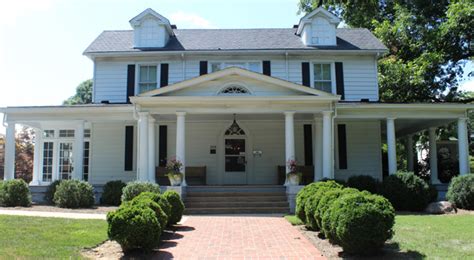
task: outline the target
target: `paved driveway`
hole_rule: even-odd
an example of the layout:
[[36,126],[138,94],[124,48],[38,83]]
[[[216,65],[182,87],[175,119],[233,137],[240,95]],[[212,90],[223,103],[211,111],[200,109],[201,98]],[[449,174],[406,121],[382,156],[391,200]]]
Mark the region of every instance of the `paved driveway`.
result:
[[281,259],[325,259],[317,249],[300,233],[282,217],[264,216],[188,216],[183,222],[180,228],[172,235],[164,235],[164,240],[160,250],[158,258],[163,259]]

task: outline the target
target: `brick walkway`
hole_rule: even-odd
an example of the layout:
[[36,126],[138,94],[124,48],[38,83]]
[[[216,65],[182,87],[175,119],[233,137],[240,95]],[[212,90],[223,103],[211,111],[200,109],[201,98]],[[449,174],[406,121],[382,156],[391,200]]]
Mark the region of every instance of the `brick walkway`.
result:
[[177,232],[172,235],[164,236],[164,240],[159,253],[159,259],[204,259],[208,260],[217,259],[325,259],[317,249],[298,231],[293,227],[282,217],[262,216],[189,216],[180,227]]

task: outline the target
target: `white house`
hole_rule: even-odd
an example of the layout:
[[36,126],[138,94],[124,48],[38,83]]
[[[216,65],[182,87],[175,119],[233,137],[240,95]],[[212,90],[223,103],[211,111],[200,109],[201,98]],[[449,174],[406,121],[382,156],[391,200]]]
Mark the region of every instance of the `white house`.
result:
[[[388,50],[368,29],[337,28],[340,20],[328,11],[319,8],[303,17],[295,27],[268,29],[180,29],[152,9],[147,9],[129,21],[133,30],[103,31],[83,53],[94,62],[93,81],[93,104],[73,106],[7,107],[0,110],[5,114],[6,138],[5,179],[14,178],[14,133],[16,124],[23,124],[35,128],[37,141],[32,186],[45,186],[57,179],[84,179],[95,185],[102,185],[111,180],[138,180],[155,182],[156,167],[162,166],[168,158],[176,157],[188,167],[205,167],[205,185],[275,185],[279,183],[278,166],[285,166],[287,160],[294,159],[314,173],[314,182],[324,178],[346,179],[354,175],[368,175],[382,179],[382,142],[388,142],[388,173],[397,172],[396,138],[407,138],[409,146],[413,147],[412,134],[429,129],[431,134],[432,152],[436,151],[434,131],[437,127],[457,121],[460,173],[469,173],[466,114],[472,105],[449,103],[437,104],[433,103],[397,104],[379,102],[377,60]],[[433,183],[437,183],[436,163],[432,163]],[[409,170],[413,169],[413,161],[409,159]]]

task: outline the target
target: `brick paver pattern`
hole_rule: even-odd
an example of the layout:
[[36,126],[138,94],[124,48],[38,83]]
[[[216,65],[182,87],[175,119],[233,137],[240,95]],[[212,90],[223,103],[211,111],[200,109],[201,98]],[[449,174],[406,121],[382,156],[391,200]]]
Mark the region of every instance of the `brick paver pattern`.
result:
[[263,216],[190,216],[178,229],[173,235],[164,236],[163,241],[158,254],[160,259],[254,259],[325,259],[319,251],[297,230],[288,223],[283,217]]

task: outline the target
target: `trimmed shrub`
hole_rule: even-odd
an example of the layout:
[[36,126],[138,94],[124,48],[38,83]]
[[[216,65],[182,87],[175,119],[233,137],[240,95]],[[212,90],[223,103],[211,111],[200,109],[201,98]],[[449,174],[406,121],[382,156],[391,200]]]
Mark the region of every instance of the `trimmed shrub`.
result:
[[131,203],[124,203],[118,210],[107,213],[108,231],[108,235],[109,239],[117,241],[125,252],[130,250],[139,248],[149,252],[158,246],[162,230],[159,222],[154,211],[147,207],[129,205]]
[[129,201],[143,192],[150,192],[161,193],[161,191],[159,185],[154,183],[146,182],[130,182],[123,188],[122,199],[121,197],[122,202],[125,201]]
[[347,194],[335,200],[331,207],[330,222],[334,224],[335,229],[329,232],[335,234],[337,241],[342,247],[345,252],[355,254],[371,254],[376,252],[383,247],[385,241],[391,238],[393,234],[394,217],[395,216],[393,207],[387,199],[381,196],[361,193],[355,193],[353,194]]
[[118,206],[121,202],[122,192],[123,188],[127,185],[125,183],[119,180],[115,180],[117,181],[110,181],[105,184],[103,188],[103,192],[100,199],[101,204],[108,205]]
[[327,192],[331,190],[338,189],[342,189],[343,186],[334,181],[327,181],[325,182],[320,182],[317,188],[313,193],[309,195],[304,205],[305,216],[305,220],[304,222],[306,227],[312,230],[319,230],[320,226],[316,222],[314,216],[319,203],[323,195]]
[[142,198],[146,198],[150,199],[158,204],[164,212],[168,218],[172,213],[172,207],[171,205],[165,197],[161,194],[160,194],[153,192],[143,192],[136,197],[133,199]]
[[[312,183],[307,185],[299,191],[296,197],[296,202],[295,215],[304,223],[306,223],[305,202],[306,204],[307,199],[313,194],[321,187],[325,186],[327,184],[323,184],[331,180],[323,180],[321,181]],[[331,183],[334,182],[333,180]]]
[[49,204],[54,204],[54,195],[56,191],[57,187],[61,182],[63,180],[57,180],[53,182],[48,186],[48,187],[45,193],[44,198],[45,202],[46,202]]
[[457,176],[452,179],[447,191],[446,198],[457,207],[460,208],[470,210],[474,210],[474,174],[467,174],[469,175]]
[[351,176],[347,181],[346,185],[349,187],[357,189],[361,191],[367,191],[371,193],[376,194],[378,193],[380,184],[379,183],[376,179],[371,176],[365,175],[360,175],[356,176]]
[[28,185],[24,180],[20,179],[13,179],[11,180],[4,181],[0,183],[0,205],[8,207],[13,207],[18,206],[27,207],[31,206],[31,194]]
[[93,206],[95,201],[94,190],[91,184],[84,181],[74,180],[63,180],[57,187],[56,191],[54,195],[54,204],[62,208],[89,208]]
[[128,202],[124,202],[127,204],[128,203],[132,205],[130,206],[147,207],[151,209],[155,212],[157,218],[160,224],[161,231],[163,231],[166,226],[168,221],[168,217],[164,212],[158,203],[157,203],[151,199],[145,196],[140,196],[140,195]]
[[399,172],[384,179],[382,193],[392,204],[396,210],[421,211],[425,209],[430,200],[430,192],[428,184],[412,172]]
[[[343,189],[334,189],[327,192],[322,196],[317,207],[315,211],[314,218],[316,222],[317,225],[326,237],[328,237],[325,232],[325,226],[324,228],[323,222],[323,218],[326,213],[330,208],[333,202],[338,198],[344,195],[349,194],[359,193],[360,191],[354,188],[345,188]],[[329,230],[327,226],[326,230]]]
[[167,190],[169,191],[164,192],[162,196],[170,203],[171,207],[171,214],[168,219],[168,224],[172,225],[177,223],[181,220],[185,207],[183,202],[180,197],[180,196],[177,192],[172,190]]

